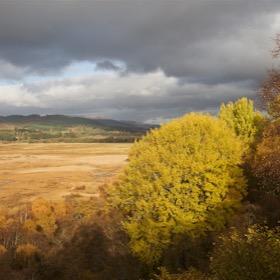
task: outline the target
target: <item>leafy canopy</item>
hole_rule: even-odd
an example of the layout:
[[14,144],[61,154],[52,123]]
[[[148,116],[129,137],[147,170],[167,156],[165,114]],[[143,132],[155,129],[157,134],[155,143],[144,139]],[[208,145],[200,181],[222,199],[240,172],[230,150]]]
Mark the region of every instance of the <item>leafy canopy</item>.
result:
[[227,104],[222,104],[220,107],[220,111],[218,114],[220,119],[225,121],[230,128],[234,129],[236,135],[242,139],[245,143],[250,144],[254,142],[256,136],[261,134],[264,122],[264,116],[258,111],[254,110],[254,105],[253,101],[243,97],[234,103],[230,102]]
[[[266,126],[263,133],[261,141],[258,145],[253,159],[252,166],[253,173],[259,180],[258,184],[265,193],[275,196],[275,195],[279,196],[280,192],[280,71],[279,67],[268,70],[268,77],[261,84],[257,92],[257,97],[259,98],[261,107],[266,110],[270,118],[270,122]],[[280,54],[280,33],[275,37],[276,47],[272,52],[273,58],[279,58]]]
[[148,264],[153,264],[159,260],[163,251],[172,241],[173,234],[185,234],[191,237],[195,237],[205,234],[206,232],[222,228],[228,216],[235,212],[240,206],[240,202],[245,193],[246,183],[241,169],[239,165],[242,153],[241,145],[234,133],[225,123],[208,115],[190,114],[162,126],[158,129],[153,130],[140,141],[134,144],[130,152],[129,163],[119,183],[109,191],[109,197],[112,205],[122,210],[126,218],[123,223],[124,228],[131,238],[130,245],[133,252]]
[[279,196],[280,194],[280,118],[271,122],[265,128],[262,140],[258,145],[253,160],[252,165],[253,173],[259,180],[259,185],[264,192]]
[[279,264],[280,246],[280,228],[270,229],[256,225],[248,228],[246,234],[234,231],[228,236],[221,236],[222,243],[215,248],[211,258],[211,262],[210,266],[215,277],[214,279],[233,280],[238,279],[242,280],[261,279],[265,280],[276,279],[280,279],[280,268]]

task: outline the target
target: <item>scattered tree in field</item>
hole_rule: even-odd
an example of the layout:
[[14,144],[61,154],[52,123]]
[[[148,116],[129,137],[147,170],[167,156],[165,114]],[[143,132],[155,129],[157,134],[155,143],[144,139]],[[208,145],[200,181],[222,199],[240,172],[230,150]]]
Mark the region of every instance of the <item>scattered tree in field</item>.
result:
[[259,111],[254,110],[254,105],[253,101],[243,97],[234,103],[230,102],[227,105],[223,104],[220,106],[219,117],[220,119],[225,121],[230,128],[234,129],[236,135],[240,137],[246,144],[250,144],[254,142],[256,136],[261,134],[265,118]]
[[246,234],[234,231],[228,236],[224,236],[221,238],[222,242],[213,252],[210,266],[216,279],[229,280],[234,280],[238,279],[243,280],[260,279],[265,280],[280,279],[280,268],[279,264],[280,248],[280,228],[273,229],[269,230],[265,227],[254,226],[249,228]]
[[246,193],[246,182],[240,166],[242,151],[240,142],[231,129],[227,127],[225,123],[210,116],[197,114],[188,114],[152,131],[140,141],[134,144],[130,152],[129,163],[118,185],[109,190],[112,205],[119,208],[128,217],[123,223],[124,228],[131,238],[130,246],[133,252],[149,265],[159,261],[163,251],[172,241],[173,234],[185,234],[194,238],[210,231],[222,228],[227,218],[240,208],[240,201]]

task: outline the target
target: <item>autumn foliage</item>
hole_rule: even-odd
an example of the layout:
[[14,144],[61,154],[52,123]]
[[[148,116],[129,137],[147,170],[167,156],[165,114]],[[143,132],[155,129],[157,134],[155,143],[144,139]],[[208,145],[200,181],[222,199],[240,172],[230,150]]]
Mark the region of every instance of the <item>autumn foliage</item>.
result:
[[[142,279],[167,280],[239,280],[280,279],[279,261],[280,251],[279,219],[280,197],[280,71],[273,69],[268,72],[268,77],[262,84],[257,94],[262,106],[266,111],[265,116],[254,109],[253,101],[244,98],[221,105],[218,118],[207,115],[191,113],[176,119],[151,131],[139,141],[132,145],[127,165],[117,182],[109,186],[103,186],[99,198],[84,199],[76,200],[72,198],[62,201],[56,202],[38,198],[24,205],[0,209],[0,279],[19,280],[94,280],[123,279],[136,280]],[[274,56],[280,56],[280,34]]]
[[266,118],[258,111],[254,107],[254,102],[244,97],[234,102],[236,103],[231,102],[221,105],[218,115],[221,120],[225,121],[228,126],[235,131],[236,135],[243,141],[245,145],[251,146],[257,139],[261,137],[266,120]]
[[210,267],[216,279],[233,280],[238,279],[242,280],[261,279],[265,280],[278,279],[280,278],[279,256],[280,252],[280,228],[270,229],[266,227],[253,226],[248,228],[246,233],[239,232],[235,229],[228,235],[224,235],[220,237],[221,243],[217,246],[212,254]]
[[171,242],[174,234],[185,234],[194,238],[223,227],[228,217],[240,209],[240,203],[246,192],[246,181],[240,167],[242,151],[240,142],[231,129],[227,127],[225,123],[207,115],[191,114],[175,120],[153,131],[132,147],[129,158],[129,163],[119,183],[110,192],[112,205],[119,208],[127,218],[123,223],[124,228],[131,238],[130,246],[133,252],[149,265],[159,260],[163,251]]
[[273,121],[266,127],[263,138],[261,142],[257,147],[257,150],[254,156],[253,163],[253,171],[255,175],[259,180],[259,187],[264,193],[268,193],[276,195],[280,195],[280,118],[274,121]]

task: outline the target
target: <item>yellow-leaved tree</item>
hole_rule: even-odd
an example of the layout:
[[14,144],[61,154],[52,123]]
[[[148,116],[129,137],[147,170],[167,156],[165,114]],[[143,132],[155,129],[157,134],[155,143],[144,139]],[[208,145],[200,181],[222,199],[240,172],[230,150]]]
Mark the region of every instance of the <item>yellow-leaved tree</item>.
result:
[[265,117],[258,111],[254,109],[254,105],[253,101],[243,97],[234,103],[230,102],[226,104],[222,104],[220,107],[220,111],[218,114],[220,119],[224,120],[230,128],[234,129],[235,133],[239,137],[247,144],[252,144],[257,136],[261,137],[260,136],[263,130],[264,125],[265,121]]
[[242,199],[246,192],[246,181],[239,165],[241,161],[242,150],[240,142],[233,130],[228,127],[224,122],[208,115],[196,114],[188,114],[181,118],[176,119],[162,126],[158,129],[154,129],[141,140],[133,145],[129,157],[129,163],[118,183],[108,191],[110,204],[120,209],[124,215],[123,227],[130,237],[130,246],[133,253],[148,264],[153,265],[159,260],[164,249],[172,242],[172,238],[177,234],[184,234],[194,238],[223,227],[227,218],[240,208]]

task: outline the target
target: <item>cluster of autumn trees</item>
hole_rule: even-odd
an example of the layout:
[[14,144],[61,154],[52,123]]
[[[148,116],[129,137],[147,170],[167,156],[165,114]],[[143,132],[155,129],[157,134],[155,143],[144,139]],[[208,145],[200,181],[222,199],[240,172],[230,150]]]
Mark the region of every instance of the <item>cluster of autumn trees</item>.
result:
[[[257,94],[262,112],[255,110],[253,102],[243,97],[234,103],[222,104],[217,117],[201,114],[188,114],[151,131],[131,147],[128,164],[116,184],[100,189],[101,195],[99,199],[79,201],[71,199],[61,202],[52,202],[41,199],[9,209],[2,209],[0,213],[0,279],[15,279],[89,280],[124,279],[193,280],[280,279],[279,259],[280,255],[280,229],[279,225],[280,199],[280,70],[274,69],[268,72],[268,78],[261,86]],[[277,44],[276,57],[280,52],[280,36]]]
[[243,97],[234,103],[222,104],[217,118],[201,114],[188,114],[152,131],[131,149],[128,165],[118,183],[108,191],[110,204],[120,211],[122,218],[122,227],[129,237],[129,247],[133,255],[137,256],[160,279],[280,279],[280,271],[278,263],[280,254],[280,242],[279,211],[280,201],[279,192],[280,160],[279,145],[280,133],[279,118],[274,118],[270,115],[264,115],[254,109],[253,101]]
[[[253,101],[243,97],[234,103],[222,104],[217,117],[192,113],[172,121],[150,132],[132,147],[129,157],[129,163],[119,181],[107,191],[109,204],[119,211],[122,228],[129,238],[128,245],[133,255],[143,262],[150,272],[150,278],[154,275],[160,279],[280,279],[280,271],[278,263],[280,255],[280,229],[279,225],[280,187],[280,69],[268,70],[268,78],[261,85],[257,93],[259,106],[262,112],[255,110]],[[280,35],[277,39],[277,49],[273,56],[280,56]]]
[[82,280],[93,279],[157,279],[161,280],[184,279],[212,280],[217,279],[279,279],[280,271],[278,263],[280,251],[279,210],[279,157],[279,119],[263,115],[254,109],[253,102],[245,98],[221,106],[218,118],[200,114],[189,114],[150,132],[140,141],[134,144],[130,152],[128,164],[117,183],[100,190],[102,196],[98,199],[82,200],[69,199],[59,202],[51,202],[40,198],[26,204],[0,210],[0,279],[78,279]]
[[99,200],[93,199],[78,201],[72,198],[59,202],[51,202],[42,198],[37,198],[32,202],[23,204],[19,206],[6,208],[0,211],[0,279],[18,280],[29,279],[46,279],[61,280],[78,279],[82,280],[93,279],[113,279],[112,275],[118,279],[130,279],[130,275],[141,275],[142,267],[126,246],[128,238],[119,227],[119,219],[116,214],[105,210],[104,200],[101,196]]

